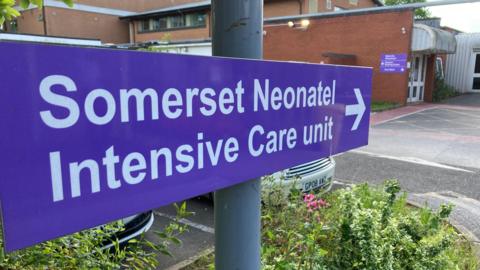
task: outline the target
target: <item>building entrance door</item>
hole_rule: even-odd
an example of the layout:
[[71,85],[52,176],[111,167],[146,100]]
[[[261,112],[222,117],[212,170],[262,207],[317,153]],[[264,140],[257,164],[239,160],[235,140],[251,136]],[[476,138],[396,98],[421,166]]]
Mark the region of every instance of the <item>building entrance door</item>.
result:
[[411,65],[409,76],[408,93],[408,97],[407,102],[414,102],[423,101],[424,95],[425,79],[427,56],[425,55],[413,55]]
[[474,54],[474,67],[472,85],[472,90],[479,91],[480,91],[480,52]]

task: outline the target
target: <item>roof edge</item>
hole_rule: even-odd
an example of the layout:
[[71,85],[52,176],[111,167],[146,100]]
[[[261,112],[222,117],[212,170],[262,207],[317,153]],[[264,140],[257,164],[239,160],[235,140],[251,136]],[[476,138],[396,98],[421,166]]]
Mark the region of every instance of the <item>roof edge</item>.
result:
[[211,1],[207,0],[208,1],[203,1],[193,2],[186,4],[164,7],[165,8],[155,9],[151,10],[137,13],[130,15],[120,17],[120,20],[126,20],[126,19],[130,20],[149,17],[161,15],[173,14],[181,12],[185,12],[201,10],[208,9],[211,5]]
[[439,1],[415,3],[400,5],[388,6],[372,7],[366,8],[345,10],[333,12],[326,12],[318,13],[304,14],[289,16],[284,16],[265,19],[265,23],[283,22],[285,21],[305,19],[310,19],[342,16],[359,15],[371,13],[393,12],[397,11],[412,10],[426,7],[458,4],[480,2],[480,0],[439,0]]

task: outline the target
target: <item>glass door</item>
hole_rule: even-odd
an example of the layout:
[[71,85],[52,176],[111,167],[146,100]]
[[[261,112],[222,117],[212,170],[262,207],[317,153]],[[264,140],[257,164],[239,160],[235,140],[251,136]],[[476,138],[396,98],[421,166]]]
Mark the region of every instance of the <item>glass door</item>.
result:
[[414,102],[423,101],[424,89],[425,84],[426,62],[426,55],[413,55],[411,65],[409,76],[408,95],[407,102]]
[[480,90],[480,52],[474,54],[474,68],[472,84],[472,90]]

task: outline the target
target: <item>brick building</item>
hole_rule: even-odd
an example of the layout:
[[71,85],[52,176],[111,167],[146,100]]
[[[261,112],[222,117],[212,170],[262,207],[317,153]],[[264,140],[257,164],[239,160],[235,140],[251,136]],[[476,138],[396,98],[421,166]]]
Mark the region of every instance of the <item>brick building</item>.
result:
[[[267,19],[265,23],[264,52],[264,59],[313,62],[314,63],[353,65],[373,67],[372,100],[377,101],[386,101],[395,102],[403,105],[409,102],[432,101],[437,59],[445,54],[454,53],[456,49],[456,43],[454,35],[441,29],[417,23],[414,19],[414,8],[408,8],[382,7],[374,9],[366,9],[355,11],[345,11],[333,14],[316,14],[318,15]],[[382,67],[384,55],[404,56],[406,60],[405,67],[394,72],[388,72]],[[309,18],[309,27],[292,27],[292,22],[298,21]]]
[[[58,0],[44,0],[44,6],[42,10],[32,7],[24,10],[16,6],[21,12],[21,16],[14,21],[5,25],[7,32],[65,37],[98,39],[105,43],[135,43],[153,40],[176,40],[209,39],[211,35],[210,1],[184,0],[75,0],[75,4],[71,9]],[[266,18],[272,17],[322,12],[330,12],[347,9],[363,8],[381,5],[380,0],[265,0],[264,13]]]
[[[439,61],[445,63],[445,54],[455,52],[456,43],[453,34],[436,27],[437,21],[419,23],[414,20],[414,6],[394,7],[379,7],[383,4],[377,0],[264,0],[264,59],[298,61],[317,63],[368,66],[374,68],[373,85],[373,101],[388,101],[404,104],[408,102],[432,101],[436,66]],[[211,54],[211,2],[194,0],[77,0],[74,8],[69,8],[59,1],[51,0],[44,0],[45,7],[41,10],[34,8],[22,11],[22,15],[14,24],[8,25],[7,30],[33,34],[98,39],[105,43],[118,43],[133,44],[163,41],[175,52],[203,54]],[[382,67],[385,55],[404,57],[406,66],[395,72],[386,72]]]

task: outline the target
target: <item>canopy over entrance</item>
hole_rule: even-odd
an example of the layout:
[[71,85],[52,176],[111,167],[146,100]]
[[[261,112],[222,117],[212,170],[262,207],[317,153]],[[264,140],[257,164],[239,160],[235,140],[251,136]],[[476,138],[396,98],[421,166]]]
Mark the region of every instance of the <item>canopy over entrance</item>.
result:
[[448,54],[452,54],[456,52],[456,47],[457,43],[455,37],[452,33],[436,28],[430,27],[426,25],[420,24],[414,24],[413,30],[412,45],[412,53],[433,54],[440,54],[444,53]]

